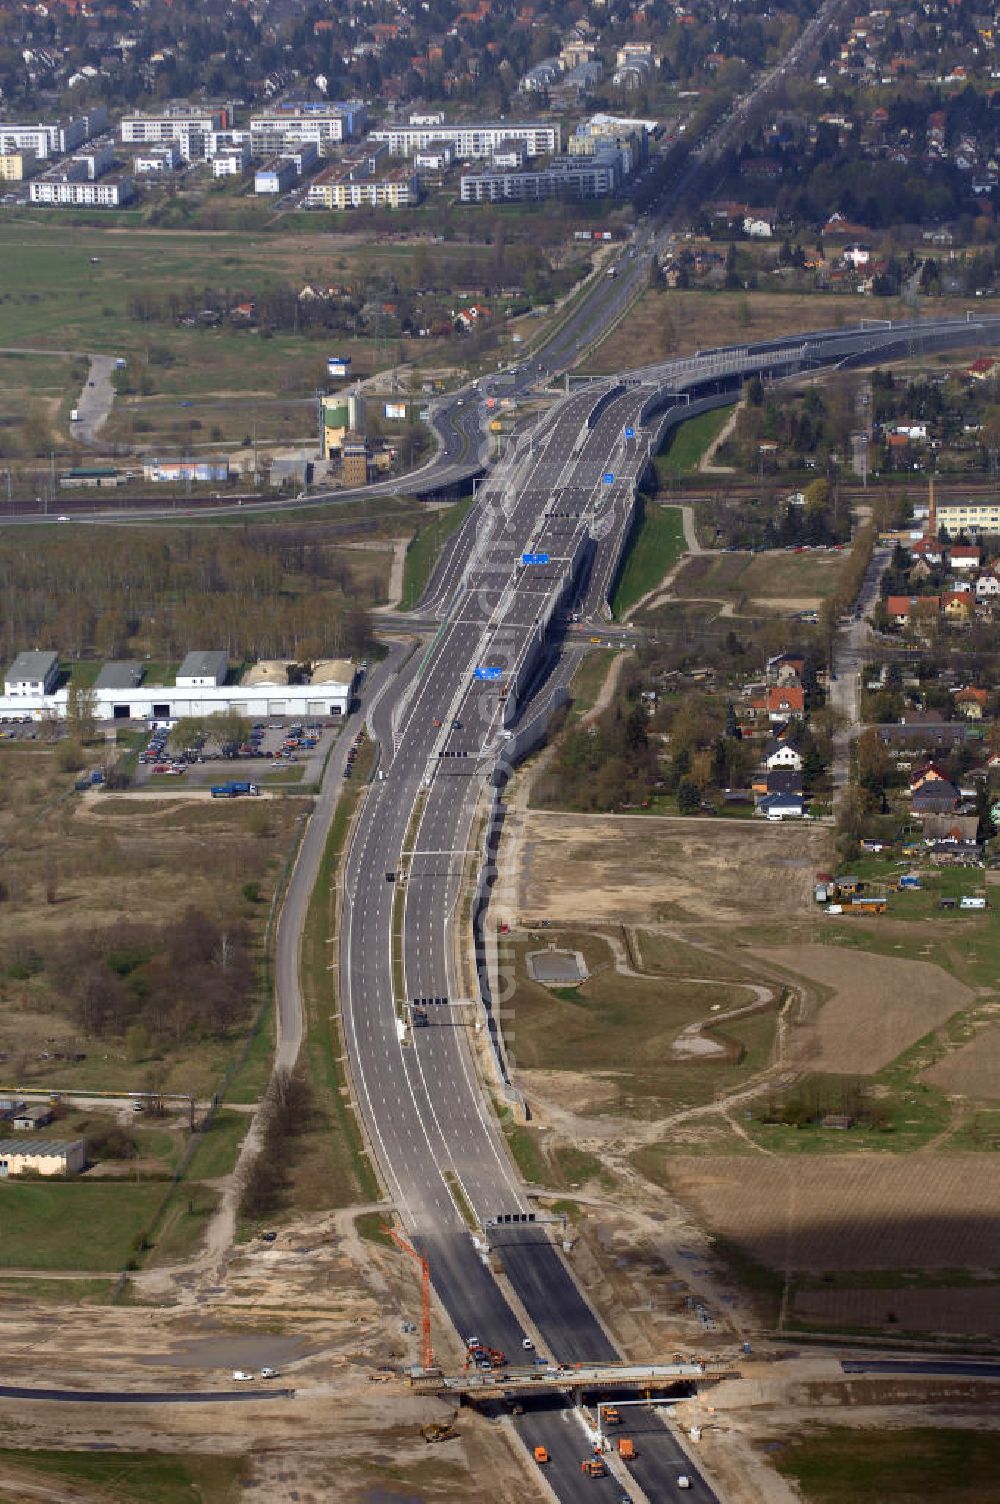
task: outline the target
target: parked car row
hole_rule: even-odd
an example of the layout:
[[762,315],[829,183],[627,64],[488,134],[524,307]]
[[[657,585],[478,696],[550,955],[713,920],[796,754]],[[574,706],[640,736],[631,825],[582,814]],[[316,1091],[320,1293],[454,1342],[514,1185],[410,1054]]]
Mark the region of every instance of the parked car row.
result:
[[355,737],[353,742],[348,750],[344,770],[344,777],[348,778],[352,777],[357,753],[364,739],[364,732],[362,729]]

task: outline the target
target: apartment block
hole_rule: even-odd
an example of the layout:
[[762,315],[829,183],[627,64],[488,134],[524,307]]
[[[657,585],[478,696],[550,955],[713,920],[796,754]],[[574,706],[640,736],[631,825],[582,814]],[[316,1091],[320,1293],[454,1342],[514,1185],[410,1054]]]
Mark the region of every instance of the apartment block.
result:
[[561,134],[560,125],[551,123],[502,121],[494,123],[416,125],[412,123],[379,129],[370,133],[370,140],[385,143],[393,156],[411,157],[418,151],[424,151],[433,143],[450,142],[457,157],[487,159],[504,143],[523,141],[527,157],[549,155],[560,151]]

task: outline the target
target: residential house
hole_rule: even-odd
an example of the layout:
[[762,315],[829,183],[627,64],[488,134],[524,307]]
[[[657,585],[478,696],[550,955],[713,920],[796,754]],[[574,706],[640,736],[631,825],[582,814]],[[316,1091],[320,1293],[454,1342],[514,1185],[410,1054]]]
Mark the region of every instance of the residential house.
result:
[[976,848],[977,856],[976,838],[978,830],[978,817],[975,813],[967,814],[958,814],[953,811],[941,814],[925,813],[922,819],[922,828],[925,839],[932,838],[936,841],[946,841],[964,846],[968,845]]
[[911,794],[928,783],[937,782],[948,783],[948,775],[934,763],[926,763],[914,770],[909,779],[909,785]]
[[773,724],[791,719],[803,719],[805,714],[804,691],[801,686],[789,685],[769,687],[766,696],[766,704],[768,719]]
[[968,621],[973,613],[973,601],[969,592],[961,591],[949,591],[943,593],[941,597],[941,610],[946,619],[950,621]]
[[952,569],[975,570],[979,568],[982,555],[981,549],[975,546],[951,545],[948,549],[949,564]]
[[911,794],[911,812],[917,816],[924,814],[953,814],[958,808],[960,801],[960,794],[956,785],[946,779],[936,778],[919,785]]
[[936,753],[948,753],[968,739],[970,726],[964,721],[948,722],[941,724],[901,724],[897,723],[879,724],[873,727],[879,739],[892,753],[900,755],[924,755]]
[[772,795],[765,795],[757,804],[755,814],[771,819],[801,819],[804,812],[802,795],[776,793]]
[[768,795],[796,795],[801,796],[803,792],[803,776],[801,771],[790,768],[777,768],[766,773],[766,790]]
[[802,754],[788,742],[772,738],[766,743],[762,758],[763,767],[769,772],[779,769],[790,769],[801,772],[803,763]]
[[911,617],[928,616],[936,616],[940,610],[940,598],[936,595],[916,596],[889,595],[886,600],[887,615],[899,625],[905,625]]
[[986,573],[979,576],[975,583],[974,591],[977,601],[991,601],[1000,597],[1000,578],[991,573]]
[[954,703],[958,712],[968,720],[982,721],[989,699],[988,691],[971,686],[968,686],[954,695]]
[[771,682],[781,685],[799,683],[804,669],[804,657],[798,654],[784,653],[770,658],[767,663],[767,677]]
[[923,707],[904,711],[902,718],[902,724],[906,726],[939,725],[944,723],[944,716],[939,710]]
[[773,211],[765,210],[753,210],[744,216],[742,224],[744,233],[751,238],[771,239],[775,233],[776,217]]

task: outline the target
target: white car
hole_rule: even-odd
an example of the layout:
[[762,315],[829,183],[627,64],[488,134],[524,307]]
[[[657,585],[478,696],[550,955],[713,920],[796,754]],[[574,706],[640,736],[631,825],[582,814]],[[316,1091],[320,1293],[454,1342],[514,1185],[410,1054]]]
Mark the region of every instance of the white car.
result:
[[271,1379],[279,1377],[279,1370],[272,1367],[263,1367],[260,1371],[260,1379]]
[[254,1373],[240,1369],[233,1371],[232,1377],[235,1382],[252,1382],[254,1379]]
[[525,1337],[522,1341],[522,1348],[526,1351],[532,1351],[534,1346],[532,1339]]

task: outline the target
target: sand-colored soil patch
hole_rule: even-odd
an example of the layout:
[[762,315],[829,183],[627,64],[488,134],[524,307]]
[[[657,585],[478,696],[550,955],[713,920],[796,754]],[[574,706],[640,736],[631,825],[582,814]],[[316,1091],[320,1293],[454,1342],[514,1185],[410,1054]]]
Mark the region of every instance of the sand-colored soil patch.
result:
[[810,1063],[816,1070],[853,1074],[870,1074],[882,1068],[923,1035],[974,1000],[974,992],[934,964],[823,945],[804,945],[772,949],[761,958],[833,990],[833,995],[821,1005],[816,1025],[816,1051],[810,1053]]
[[981,1154],[894,1157],[869,1155],[678,1157],[668,1163],[670,1189],[714,1230],[746,1247],[759,1261],[775,1269],[819,1271],[849,1269],[991,1268],[997,1263],[1000,1229],[1000,1181]]
[[[783,912],[809,913],[813,904],[814,871],[823,862],[829,834],[822,829],[755,826],[751,833],[742,822],[716,822],[657,816],[581,816],[532,810],[524,828],[518,902],[522,917],[577,924],[614,920],[632,924],[676,918],[723,923],[773,919],[777,893]],[[748,877],[748,844],[752,839],[752,879]]]

